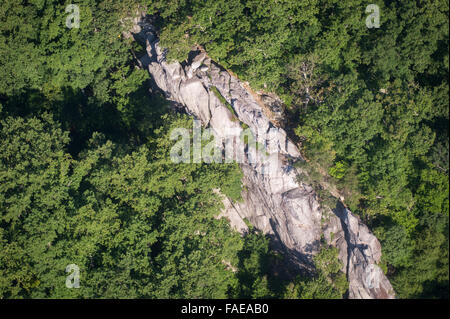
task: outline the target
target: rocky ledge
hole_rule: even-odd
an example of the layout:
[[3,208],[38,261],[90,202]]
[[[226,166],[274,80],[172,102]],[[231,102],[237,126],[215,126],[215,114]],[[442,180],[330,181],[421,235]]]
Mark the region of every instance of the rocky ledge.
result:
[[[322,238],[329,244],[338,247],[340,260],[345,264],[342,270],[346,273],[349,283],[349,298],[395,298],[392,286],[378,265],[381,258],[381,247],[379,242],[366,226],[341,203],[333,210],[320,205],[313,188],[297,179],[298,174],[292,163],[302,158],[297,146],[286,137],[286,132],[271,119],[246,85],[215,63],[201,50],[191,52],[189,60],[182,63],[167,63],[166,52],[160,46],[156,33],[147,17],[142,17],[136,25],[133,31],[135,37],[146,44],[147,54],[140,58],[141,65],[148,70],[155,83],[165,95],[167,99],[182,107],[197,119],[201,120],[204,126],[212,129],[218,141],[229,139],[229,132],[241,132],[248,127],[270,157],[270,170],[266,162],[252,160],[248,145],[241,145],[246,151],[240,165],[244,174],[243,202],[237,203],[225,202],[226,209],[222,214],[228,217],[232,225],[241,232],[248,231],[244,222],[245,218],[259,230],[272,237],[276,248],[288,255],[289,260],[300,271],[312,271],[312,258],[318,251]],[[234,144],[246,143],[241,139],[236,138]]]

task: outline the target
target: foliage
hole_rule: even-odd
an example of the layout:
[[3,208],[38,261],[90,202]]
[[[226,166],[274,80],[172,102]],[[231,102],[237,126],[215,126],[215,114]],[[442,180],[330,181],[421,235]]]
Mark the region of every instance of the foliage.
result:
[[[185,61],[193,46],[202,45],[213,59],[258,89],[275,92],[285,100],[290,132],[294,132],[308,161],[306,169],[323,203],[333,207],[335,201],[322,186],[323,182],[334,183],[347,205],[364,219],[380,238],[390,280],[399,296],[407,298],[427,297],[448,298],[449,134],[448,119],[448,1],[380,1],[381,27],[369,30],[365,25],[367,3],[360,0],[341,1],[333,0],[125,0],[80,0],[81,28],[68,29],[65,25],[67,1],[32,1],[4,0],[0,9],[0,115],[1,119],[0,180],[0,292],[3,297],[274,297],[273,278],[264,266],[270,252],[265,238],[252,233],[243,239],[231,231],[225,221],[212,218],[220,207],[210,188],[219,188],[234,200],[240,199],[240,174],[236,166],[196,165],[172,166],[168,160],[170,144],[167,134],[174,125],[190,125],[187,119],[161,115],[166,111],[164,100],[156,94],[148,95],[148,76],[133,58],[133,39],[123,36],[137,10],[145,7],[159,18],[161,43],[169,49],[168,60]],[[341,298],[345,285],[335,266],[323,269],[322,257],[331,261],[335,253],[324,250],[317,259],[317,276],[291,285],[285,296]],[[65,289],[65,265],[76,262],[82,269],[82,289]]]
[[340,161],[336,163],[335,166],[329,169],[329,174],[333,177],[337,179],[342,179],[345,175],[346,172],[348,168],[348,166],[345,162],[341,161]]
[[317,273],[314,277],[303,279],[299,277],[295,282],[288,284],[284,297],[290,299],[341,299],[348,289],[348,283],[345,275],[341,270],[343,265],[338,258],[338,249],[334,247],[323,247],[314,259]]
[[102,102],[115,101],[123,101],[131,92],[135,91],[147,76],[145,72],[136,69],[132,62],[132,56],[128,54],[131,40],[122,40],[122,32],[130,26],[126,23],[120,23],[138,9],[140,1],[131,0],[121,1],[103,1],[85,0],[76,2],[80,9],[80,28],[69,28],[65,26],[69,13],[64,12],[68,1],[35,1],[25,2],[17,0],[7,0],[2,2],[0,13],[0,71],[3,76],[0,86],[0,94],[19,94],[28,89],[36,89],[50,97],[59,92],[64,87],[69,87],[75,90],[83,89]]
[[[129,28],[127,20],[144,1],[80,1],[81,28],[68,30],[65,26],[65,1],[22,1],[7,0],[0,9],[0,69],[3,76],[0,91],[0,298],[225,298],[239,296],[245,285],[242,272],[253,278],[253,296],[274,295],[267,289],[267,272],[258,269],[257,264],[269,251],[267,238],[253,233],[243,237],[231,229],[227,220],[216,218],[222,207],[220,199],[213,189],[219,189],[233,201],[240,200],[242,174],[236,164],[172,164],[169,154],[173,142],[169,138],[171,130],[180,127],[192,128],[192,118],[167,114],[166,102],[157,94],[149,95],[146,71],[138,69],[131,51],[134,45],[121,32]],[[66,267],[75,263],[80,269],[80,289],[66,289]]]
[[[0,180],[1,238],[1,296],[9,298],[43,298],[47,297],[120,298],[146,297],[151,298],[226,298],[230,289],[239,285],[238,276],[223,263],[251,265],[241,253],[244,241],[238,233],[232,231],[226,220],[214,218],[221,205],[213,189],[225,186],[228,190],[241,185],[232,183],[234,176],[241,176],[236,165],[202,164],[172,164],[166,147],[171,127],[189,127],[190,121],[183,117],[167,118],[169,124],[162,127],[150,143],[154,148],[144,145],[131,152],[126,152],[100,134],[95,133],[89,143],[90,147],[82,151],[76,160],[65,151],[69,138],[52,119],[48,113],[41,116],[27,119],[8,117],[1,124]],[[79,265],[81,273],[81,289],[66,289],[64,268],[71,263]],[[267,241],[261,241],[260,248],[267,252]],[[250,234],[245,241],[256,240]]]
[[[424,237],[426,229],[440,232],[432,235],[447,238],[446,227],[434,227],[433,222],[448,215],[448,25],[448,1],[382,1],[378,3],[381,14],[381,27],[370,29],[365,26],[367,2],[359,0],[343,1],[301,0],[228,1],[222,0],[204,0],[176,1],[153,1],[151,12],[161,16],[162,44],[170,49],[175,48],[174,57],[183,61],[190,47],[197,44],[203,46],[213,59],[251,83],[254,88],[274,91],[286,100],[289,130],[294,130],[301,144],[303,153],[321,180],[331,177],[349,206],[373,228],[381,229],[386,259],[391,268],[404,263],[409,263],[412,279],[419,268],[418,259],[425,265],[427,254],[411,253],[411,247],[416,247],[417,239]],[[404,274],[403,287],[397,286],[401,297],[414,296],[420,289],[412,288],[406,283],[408,276]],[[448,273],[440,264],[427,264],[429,273],[441,272]],[[428,229],[420,226],[432,213],[436,214]],[[400,273],[392,270],[389,274],[395,283]],[[398,230],[405,235],[394,249],[399,233],[393,230]],[[411,279],[416,285],[430,285],[426,279],[420,284]],[[440,296],[442,290],[438,284],[435,296]],[[399,249],[399,257],[391,253]]]

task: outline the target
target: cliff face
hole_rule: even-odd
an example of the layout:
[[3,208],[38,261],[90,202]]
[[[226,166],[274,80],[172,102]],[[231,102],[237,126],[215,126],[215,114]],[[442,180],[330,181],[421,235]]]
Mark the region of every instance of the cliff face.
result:
[[[164,50],[160,47],[156,34],[144,17],[133,30],[136,37],[145,42],[147,47],[147,55],[140,58],[141,66],[147,68],[156,84],[165,94],[168,99],[180,106],[212,130],[219,145],[230,138],[230,132],[235,135],[232,144],[245,150],[240,162],[244,177],[243,203],[224,202],[226,209],[222,214],[228,217],[235,228],[242,232],[246,232],[245,218],[249,220],[256,228],[271,236],[279,249],[285,252],[295,266],[307,271],[311,269],[312,257],[317,253],[322,236],[329,243],[339,248],[339,257],[344,265],[343,270],[347,275],[349,283],[349,298],[394,298],[394,292],[390,283],[377,265],[381,257],[381,249],[379,241],[360,220],[341,204],[334,210],[321,207],[312,188],[297,179],[297,171],[291,164],[302,157],[294,144],[287,139],[285,131],[277,126],[254,96],[246,89],[245,85],[212,61],[205,53],[200,51],[192,52],[187,63],[167,63]],[[248,125],[256,140],[263,145],[267,160],[254,160],[256,149],[248,146],[239,136]]]

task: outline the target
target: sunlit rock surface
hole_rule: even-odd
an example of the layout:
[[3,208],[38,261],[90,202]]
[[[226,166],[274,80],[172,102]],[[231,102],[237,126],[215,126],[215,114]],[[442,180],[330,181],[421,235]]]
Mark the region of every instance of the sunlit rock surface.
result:
[[[187,112],[202,121],[203,125],[213,130],[217,140],[230,138],[230,132],[235,132],[234,145],[246,150],[246,146],[239,136],[244,123],[249,127],[268,155],[269,160],[265,162],[251,160],[257,150],[248,148],[240,162],[244,177],[245,189],[242,194],[244,201],[240,203],[224,202],[226,209],[221,215],[228,217],[235,228],[242,232],[248,231],[244,219],[250,221],[255,227],[273,238],[276,248],[288,255],[291,263],[301,271],[310,271],[312,266],[312,258],[318,251],[321,237],[325,238],[327,242],[339,248],[339,257],[344,265],[343,270],[347,275],[349,283],[349,298],[394,298],[394,291],[389,281],[377,265],[381,258],[381,247],[379,241],[360,220],[340,203],[335,210],[320,207],[313,189],[309,186],[297,180],[297,172],[291,164],[302,157],[296,146],[286,138],[286,132],[276,126],[266,115],[252,94],[246,90],[244,84],[212,61],[205,53],[200,51],[192,52],[187,63],[167,63],[165,54],[149,21],[144,17],[135,29],[135,37],[140,41],[146,43],[147,55],[140,58],[141,65],[149,71],[154,82],[164,93],[167,99],[185,107]],[[222,96],[232,107],[238,118],[220,100],[211,87],[216,87]]]

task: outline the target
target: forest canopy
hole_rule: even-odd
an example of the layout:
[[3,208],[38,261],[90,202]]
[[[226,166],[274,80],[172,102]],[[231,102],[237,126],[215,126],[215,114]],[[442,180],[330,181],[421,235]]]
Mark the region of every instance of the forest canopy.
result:
[[[131,28],[125,19],[144,6],[146,1],[78,1],[81,16],[79,28],[68,29],[65,24],[67,1],[30,1],[6,0],[0,8],[0,147],[0,298],[265,298],[282,297],[289,290],[294,297],[307,296],[308,289],[300,288],[304,283],[322,282],[326,285],[313,295],[318,298],[342,298],[347,286],[336,251],[324,245],[322,254],[337,267],[325,272],[320,269],[312,277],[296,279],[295,284],[276,278],[271,271],[271,265],[282,257],[270,250],[268,238],[252,228],[244,236],[232,229],[225,218],[217,218],[223,205],[216,190],[233,201],[241,201],[242,174],[237,164],[173,164],[169,154],[173,141],[169,138],[172,128],[192,128],[192,118],[174,114],[160,94],[149,92],[149,77],[147,72],[139,68],[135,57],[141,46],[123,34]],[[80,289],[67,289],[65,281],[73,264],[80,270]]]
[[[214,188],[238,202],[242,175],[237,165],[173,165],[169,159],[171,127],[192,127],[190,118],[172,113],[159,93],[149,93],[149,74],[140,68],[134,56],[144,48],[123,33],[131,28],[127,19],[139,9],[156,16],[162,45],[169,49],[169,59],[184,61],[195,44],[202,46],[213,59],[256,89],[279,94],[285,105],[286,129],[309,161],[304,168],[319,196],[324,193],[324,183],[334,184],[350,209],[360,216],[382,242],[383,266],[399,298],[448,298],[449,141],[448,56],[449,5],[447,1],[379,1],[380,28],[367,28],[365,7],[370,3],[359,0],[131,0],[73,1],[80,7],[80,27],[67,29],[65,8],[71,1],[3,0],[0,7],[0,296],[4,298],[82,297],[87,298],[228,298],[233,297],[342,298],[347,286],[334,249],[325,247],[316,258],[316,274],[285,282],[274,276],[270,269],[276,258],[267,238],[253,229],[244,237],[233,231],[225,220],[215,218],[222,206]],[[85,275],[81,289],[67,289],[64,284],[67,264],[78,264]]]
[[378,1],[380,16],[380,28],[367,28],[367,2],[359,0],[339,1],[266,0],[244,1],[212,0],[208,1],[155,1],[152,8],[161,18],[161,42],[169,49],[169,59],[183,61],[193,44],[201,45],[215,60],[247,81],[256,89],[275,92],[282,97],[286,105],[286,127],[301,145],[302,153],[309,161],[307,167],[311,181],[320,195],[324,183],[335,184],[351,210],[360,215],[382,242],[385,269],[399,297],[448,297],[448,292],[449,142],[448,118],[449,114],[448,85],[449,57],[449,1]]

